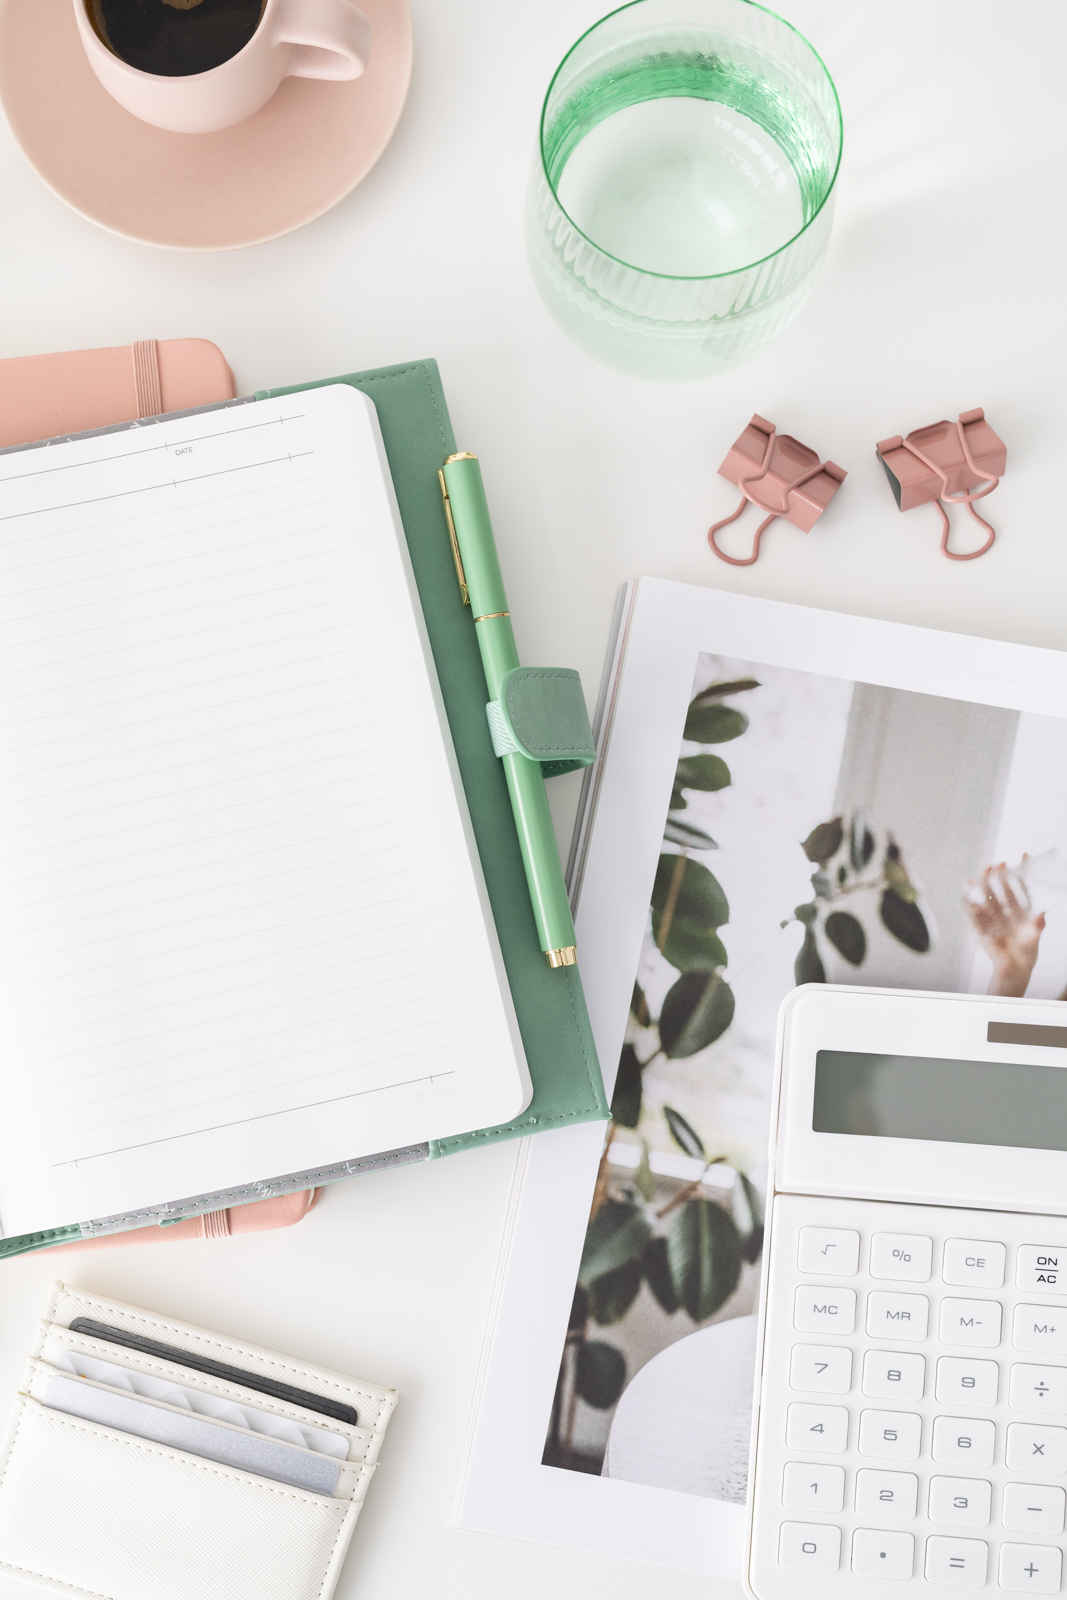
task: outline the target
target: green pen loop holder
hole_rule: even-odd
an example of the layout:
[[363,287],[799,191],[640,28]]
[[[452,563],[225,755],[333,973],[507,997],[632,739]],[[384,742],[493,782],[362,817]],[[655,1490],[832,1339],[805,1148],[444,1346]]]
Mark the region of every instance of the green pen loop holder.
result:
[[516,667],[508,672],[501,681],[499,697],[485,706],[494,751],[498,758],[517,753],[540,763],[545,779],[590,765],[595,758],[595,748],[579,674],[575,670]]

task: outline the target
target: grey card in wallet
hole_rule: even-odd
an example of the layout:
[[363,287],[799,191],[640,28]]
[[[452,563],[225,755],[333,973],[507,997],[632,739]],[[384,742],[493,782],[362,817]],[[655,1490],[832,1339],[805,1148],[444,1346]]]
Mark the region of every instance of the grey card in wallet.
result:
[[[0,1572],[54,1591],[102,1600],[330,1600],[397,1396],[392,1391],[130,1306],[55,1283],[0,1454]],[[131,1340],[123,1344],[77,1330],[88,1323]],[[303,1392],[307,1406],[274,1397],[281,1388]],[[169,1349],[170,1359],[145,1352],[144,1345]],[[312,1402],[329,1407],[328,1425]],[[218,1366],[234,1375],[225,1379],[212,1375]]]

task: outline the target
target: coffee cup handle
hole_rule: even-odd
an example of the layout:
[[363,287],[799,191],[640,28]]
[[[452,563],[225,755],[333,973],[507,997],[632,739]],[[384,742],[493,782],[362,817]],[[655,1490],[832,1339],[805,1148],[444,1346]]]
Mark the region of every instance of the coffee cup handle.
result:
[[350,0],[282,0],[275,38],[282,43],[292,43],[293,48],[286,75],[338,81],[358,78],[366,69],[369,60],[372,32],[370,21]]

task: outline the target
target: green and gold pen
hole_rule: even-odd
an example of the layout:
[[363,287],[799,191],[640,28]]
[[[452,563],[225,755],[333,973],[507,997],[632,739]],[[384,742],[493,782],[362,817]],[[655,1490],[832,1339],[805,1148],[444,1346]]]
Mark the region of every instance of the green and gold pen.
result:
[[[449,456],[439,475],[462,600],[471,605],[490,701],[498,700],[503,679],[519,662],[478,460],[474,454],[463,452]],[[504,754],[502,760],[541,946],[552,969],[573,965],[576,960],[575,935],[542,770],[539,762],[523,754]]]

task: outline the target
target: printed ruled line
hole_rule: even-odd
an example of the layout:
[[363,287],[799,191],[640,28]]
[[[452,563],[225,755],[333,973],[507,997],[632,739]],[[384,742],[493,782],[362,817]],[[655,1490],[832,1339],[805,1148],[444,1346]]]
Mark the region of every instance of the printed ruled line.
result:
[[[173,556],[154,562],[138,562],[123,575],[132,577],[166,568],[182,567],[193,574],[150,589],[125,591],[116,587],[116,573],[104,570],[85,572],[53,583],[30,586],[5,586],[4,598],[22,615],[34,618],[57,615],[74,608],[59,607],[27,613],[20,611],[20,603],[29,597],[46,594],[59,589],[83,588],[90,584],[112,586],[104,593],[79,603],[82,608],[120,603],[127,599],[162,593],[194,583],[217,584],[287,564],[332,557],[330,549],[311,550],[297,549],[289,556],[267,561],[259,558],[261,544],[251,545],[246,542],[214,546],[209,554],[215,570],[202,570],[208,557],[202,553],[194,561],[186,554]],[[291,529],[263,541],[263,546],[285,540],[296,543],[301,537],[325,531],[327,524],[320,524],[309,528]],[[218,567],[219,559],[236,554],[256,557],[254,566]],[[336,580],[336,565],[333,561],[333,569],[324,581]],[[11,570],[0,567],[0,577],[7,579]],[[55,560],[41,564],[55,565]]]
[[[378,938],[385,933],[418,925],[420,919],[416,917],[392,923],[379,923],[367,929],[347,931],[331,938],[297,946],[283,947],[277,954],[320,948],[347,940]],[[218,944],[233,944],[232,933],[212,939],[199,939],[187,945],[168,947],[163,953],[168,956],[184,954],[192,950],[199,952],[208,950]],[[92,967],[79,967],[77,976],[82,977],[128,965],[128,957],[121,960],[99,963]],[[285,932],[319,923],[336,914],[330,913],[285,922]],[[43,983],[63,983],[69,974],[50,974],[46,976],[25,981],[22,986],[24,990]],[[367,961],[393,954],[393,951],[375,951],[361,959]],[[99,941],[93,941],[77,946],[64,948],[63,954],[92,946],[97,947]],[[376,904],[400,904],[398,900],[389,899]],[[167,931],[182,924],[167,924]],[[258,957],[242,958],[251,961]],[[211,969],[195,969],[196,972]],[[415,896],[402,897],[409,900]],[[203,919],[188,919],[199,922]]]
[[[147,886],[162,879],[178,878],[184,880],[229,865],[251,862],[268,854],[260,844],[250,850],[202,863],[181,863],[159,872],[130,878],[110,880],[105,887],[109,891]],[[50,904],[63,903],[70,904],[80,897],[99,895],[100,884],[91,884],[44,898],[35,896],[26,902],[9,901],[5,903],[4,912],[18,912]],[[394,819],[390,818],[380,822],[369,823],[333,834],[303,839],[288,849],[302,853],[308,848],[388,827],[394,826]],[[313,861],[300,859],[279,873],[258,876],[251,880],[252,885],[289,873],[309,873],[328,868],[337,872],[337,861]],[[346,856],[344,866],[351,866],[375,856],[404,848],[398,843]],[[235,887],[232,882],[203,885],[192,893],[214,892]],[[136,906],[115,907],[108,915],[124,914]],[[355,884],[378,880],[368,878],[355,880]],[[167,900],[153,899],[152,904],[167,904]],[[277,859],[277,851],[269,852],[270,859]]]
[[[88,460],[60,463],[37,471],[17,474],[5,474],[0,471],[0,485],[8,483],[49,476],[60,472],[106,464],[116,461],[128,461],[175,448],[183,448],[216,439],[282,425],[286,421],[303,420],[307,414],[296,414],[289,418],[274,418],[241,427],[181,440],[176,439],[140,449],[134,449],[107,457],[93,457]],[[132,423],[129,430],[132,435],[137,432],[137,423]],[[80,441],[60,441],[71,445]]]
[[[171,517],[187,511],[187,507],[172,505],[140,508],[132,517],[109,517],[97,523],[79,522],[77,526],[34,531],[19,538],[9,531],[0,545],[0,552],[30,543],[39,548],[43,540],[67,538],[74,532],[80,537],[102,528],[115,528],[157,517]],[[220,494],[196,503],[195,509],[200,510],[235,500],[247,502],[249,496],[273,492],[277,497],[307,484],[319,484],[319,477],[313,474],[303,478],[291,478],[284,484],[278,484],[262,489],[245,487],[230,494]],[[250,513],[250,517],[280,514],[291,509],[284,503]],[[170,532],[156,532],[150,536],[156,539],[180,537],[184,529],[180,527]],[[55,559],[73,559],[77,552]],[[115,548],[133,548],[121,545]]]
[[[243,517],[231,518],[212,524],[198,525],[191,535],[196,538],[245,523],[282,515],[294,516],[302,511],[319,509],[325,502],[318,500],[291,506],[282,505],[254,511]],[[55,567],[61,561],[87,561],[87,552],[80,548],[63,555],[54,554],[29,562],[3,563],[3,550],[28,541],[9,541],[0,548],[0,572],[5,578],[43,566]],[[316,524],[309,527],[293,525],[278,533],[256,537],[255,549],[285,539],[297,539],[327,529],[330,524]],[[118,552],[133,554],[145,545],[143,539],[107,545],[94,542],[91,553],[93,559]],[[108,519],[100,524],[78,527],[79,537],[93,531],[94,527],[112,528],[128,522],[142,526],[147,515],[159,515],[159,511],[142,511],[129,519]],[[184,526],[169,532],[153,532],[150,536],[153,550],[166,541],[181,540],[187,544],[191,536],[189,528]],[[188,552],[163,558],[160,562],[138,562],[135,570],[140,571],[190,558]],[[249,547],[250,541],[246,540],[224,546],[211,545],[209,553]],[[71,530],[57,530],[44,537],[65,537]],[[85,581],[84,574],[61,582],[78,583]],[[232,498],[246,499],[246,491]],[[203,559],[203,552],[198,552],[195,559]],[[36,590],[21,590],[25,593]]]
[[166,482],[89,498],[81,501],[63,503],[51,506],[41,506],[0,516],[0,522],[9,522],[29,516],[45,515],[72,509],[80,509],[86,505],[107,502],[139,494],[159,492],[168,488],[176,489],[220,477],[294,461],[313,455],[313,451],[305,451],[261,462],[250,463],[188,478],[170,480]]
[[[220,1106],[244,1096],[249,1091],[241,1089],[209,1099],[171,1107],[164,1111],[139,1114],[107,1123],[94,1125],[78,1131],[85,1136],[106,1133],[110,1130],[196,1111],[211,1106]],[[359,1072],[380,1064],[383,1058],[356,1066],[350,1064],[307,1075],[301,1073],[299,1085]],[[439,1019],[434,1018],[426,1022],[389,1030],[360,1040],[350,1041],[353,1045],[370,1043],[380,1039],[439,1026]],[[307,1059],[307,1051],[291,1054],[283,1058],[272,1058],[266,1063],[251,1063],[243,1070],[261,1073],[264,1065],[270,1065],[279,1059]],[[269,1092],[277,1094],[295,1086],[298,1080],[286,1080],[269,1086]],[[260,1035],[240,1043],[254,1044],[273,1035]],[[397,1056],[384,1058],[390,1061],[403,1058],[408,1052],[402,1052]],[[426,1048],[440,1052],[443,1047],[438,1044]],[[293,1028],[285,1031],[297,1032],[301,1029]],[[262,1091],[262,1086],[257,1084],[257,1090]]]
[[[199,637],[213,636],[226,631],[232,632],[240,628],[260,628],[266,623],[271,623],[313,611],[320,611],[339,603],[333,600],[312,602],[306,605],[235,621],[218,623],[202,629],[192,629],[154,640],[156,648],[163,644],[175,646],[185,644]],[[63,664],[72,671],[86,661],[109,655],[129,655],[145,647],[138,641],[115,646],[108,650],[85,652]],[[347,630],[351,635],[352,621],[346,617],[336,622],[317,625],[317,633]],[[232,653],[263,649],[262,639],[254,639],[248,643],[233,646]],[[79,630],[82,634],[114,631],[112,626],[103,625],[96,628]],[[6,674],[27,670],[16,663],[4,669]],[[24,642],[13,646],[0,645],[0,650],[8,648],[24,651],[28,645]],[[306,630],[301,634],[288,635],[288,639],[307,638]],[[269,642],[273,647],[276,641],[272,636]],[[232,652],[215,652],[216,656]],[[190,607],[194,611],[202,608]]]
[[[172,608],[155,615],[137,614],[118,623],[114,620],[89,628],[75,629],[64,635],[63,643],[86,634],[104,631],[114,633],[118,627],[168,624],[173,618],[193,612],[202,613],[219,606],[232,607],[236,599],[248,601],[258,600],[273,594],[290,593],[299,588],[312,586],[327,587],[330,580],[318,575],[294,583],[276,585],[269,588],[251,590],[241,595],[222,595],[215,599],[203,600],[191,605]],[[84,604],[67,607],[58,607],[37,613],[26,620],[36,622],[63,615],[71,611],[87,609]],[[122,598],[128,602],[170,592],[176,586],[167,585],[159,588],[131,592]],[[20,651],[40,641],[32,638],[4,644],[2,648],[9,651]],[[341,605],[340,601],[333,595],[326,599],[298,609],[305,610]],[[290,616],[289,611],[271,613],[251,620],[259,622]],[[173,636],[183,641],[193,635],[183,634]],[[99,607],[99,602],[88,602],[90,606]]]
[[[350,709],[373,700],[373,696],[366,695],[339,701],[321,702],[314,698],[308,703],[294,705],[291,710],[254,720],[222,721],[215,727],[155,740],[148,744],[141,740],[129,745],[94,750],[65,762],[24,768],[16,776],[27,777],[100,760],[114,761],[124,756],[149,750],[154,752],[182,742],[244,733],[248,729],[270,726],[280,727],[296,718],[307,720],[322,713]],[[66,733],[30,744],[10,745],[0,754],[0,759],[87,740],[99,743],[116,733],[139,727],[156,727],[178,718],[203,717],[206,710],[235,711],[258,700],[278,698],[275,690],[259,695],[165,713],[135,722],[124,721],[117,727],[96,728],[82,733]],[[342,729],[326,728],[321,730],[321,736],[333,738],[376,724],[378,718],[361,724],[345,723]],[[342,677],[299,686],[301,691],[315,692],[328,684],[352,682],[353,673]],[[236,747],[223,756],[213,754],[202,759],[213,761],[229,760],[245,751]],[[78,715],[83,719],[104,707],[84,707]],[[16,774],[8,773],[7,782],[15,782]],[[310,732],[300,737],[315,737]]]
[[[288,673],[294,668],[343,655],[354,656],[357,661],[362,659],[359,646],[353,642],[338,650],[278,661],[270,669],[259,665],[217,678],[207,677],[196,682],[196,687],[206,687],[215,682],[228,682],[242,676],[263,675],[270,672]],[[147,669],[128,669],[94,678],[80,677],[78,687],[87,688],[100,684],[117,682],[132,675],[142,679],[152,672],[168,671],[175,662],[160,660]],[[69,693],[69,684],[61,683],[38,689],[24,691],[18,694],[4,693],[0,703],[8,704],[41,696]],[[261,648],[255,643],[236,645],[221,651],[197,653],[196,666],[230,656]],[[172,682],[137,695],[99,702],[111,706],[126,704],[139,698],[151,698],[162,694],[179,692]],[[132,647],[125,645],[111,651],[98,652],[78,657],[75,665],[106,655],[125,653]],[[306,631],[271,640],[272,647],[305,640],[309,637]],[[180,635],[176,642],[180,643],[194,634]],[[18,727],[21,722],[11,722],[1,726]],[[12,666],[9,673],[27,670]]]
[[[364,982],[346,984],[344,988],[321,995],[317,992],[311,997],[315,1000],[342,993],[347,994],[357,992],[366,988],[377,988],[389,983],[405,981],[412,977],[425,976],[434,969],[428,968],[413,970],[406,969],[391,976],[367,978]],[[117,1066],[102,1068],[91,1073],[79,1074],[77,1078],[62,1077],[35,1085],[35,1091],[38,1087],[43,1091],[79,1085],[124,1072],[140,1071],[140,1063],[130,1066]],[[136,1016],[143,1016],[155,1011],[164,1011],[184,1002],[184,996],[120,1012],[93,1018],[91,1026],[95,1027]],[[196,998],[203,1003],[264,987],[264,980],[258,979],[252,983],[236,984],[227,989],[221,989],[199,992]],[[347,958],[327,966],[317,966],[300,973],[300,977],[318,977],[324,973],[350,970],[362,964],[358,959]],[[23,1036],[28,1039],[50,1037],[86,1026],[86,1022],[80,1021],[60,1028]],[[425,949],[424,943],[389,952],[393,956]],[[83,997],[83,1001],[94,1001],[104,997],[103,992],[95,991],[90,995]],[[109,992],[122,995],[138,985],[129,985]],[[277,1004],[305,1004],[305,996]],[[214,968],[200,969],[199,975],[215,972]],[[158,983],[168,981],[157,977],[150,982]],[[43,1010],[53,1008],[41,1006],[33,1009]],[[135,1041],[121,1040],[121,1045]],[[182,974],[186,978],[198,974]],[[81,1050],[72,1054],[86,1054]],[[254,1012],[245,1014],[258,1014],[258,1009]],[[149,1035],[144,1037],[155,1037],[159,1035]],[[229,967],[238,963],[228,963]],[[290,978],[297,975],[289,973]]]
[[[143,1044],[155,1039],[172,1037],[177,1034],[214,1026],[221,1021],[229,1022],[329,999],[353,992],[348,985],[340,989],[297,999],[290,999],[267,1006],[257,1006],[240,1013],[227,1013],[224,1019],[212,1018],[204,1022],[190,1023],[112,1042],[96,1048],[118,1050],[130,1045]],[[430,992],[371,1007],[361,1007],[358,1011],[327,1016],[320,1019],[323,1024],[330,1025],[432,1001],[436,997]],[[139,1093],[156,1093],[158,1086],[153,1083],[141,1089],[134,1087],[82,1101],[65,1101],[56,1111],[81,1111],[97,1105],[110,1104],[116,1100],[130,1100]],[[259,1069],[243,1063],[184,1078],[168,1077],[165,1087],[167,1092],[209,1079],[215,1083],[232,1074]],[[272,1028],[268,1034],[261,1034],[250,1040],[243,1036],[235,1043],[242,1045],[264,1037],[277,1038],[285,1033],[306,1030],[309,1025],[306,1018],[287,1028]],[[159,1058],[150,1063],[138,1061],[124,1068],[111,1069],[141,1073],[146,1065],[186,1060],[191,1052],[185,1051]],[[78,1088],[85,1080],[80,1075],[73,1079],[60,1080],[55,1084],[43,1087]],[[54,1061],[86,1056],[84,1049],[50,1057]],[[428,968],[420,972],[400,973],[391,981],[406,981],[425,974]],[[403,1032],[408,1027],[422,1027],[430,1024],[408,1024],[396,1031]],[[203,1049],[195,1051],[198,1058],[202,1057]],[[350,1065],[337,1071],[354,1070]],[[355,987],[367,988],[369,983]],[[135,1117],[126,1120],[139,1120]]]
[[[178,842],[182,848],[190,848],[263,830],[280,828],[311,815],[316,821],[339,811],[390,801],[394,798],[390,791],[378,795],[354,799],[342,806],[331,806],[309,813],[305,807],[279,817],[270,817],[210,835],[193,834],[188,838]],[[235,807],[221,807],[170,819],[165,824],[145,823],[134,829],[126,827],[88,836],[76,835],[71,839],[57,841],[50,825],[48,843],[15,853],[6,853],[6,860],[12,861],[39,854],[45,849],[52,856],[57,848],[75,848],[102,840],[128,837],[133,833],[166,831],[168,843],[174,843],[174,823],[192,821]],[[93,869],[159,852],[158,842],[135,851],[124,851],[117,855],[99,857],[82,863],[73,869],[67,863],[42,871],[34,869],[31,874],[37,881],[49,876]],[[3,887],[11,887],[23,881],[21,876],[0,880]],[[288,791],[287,798],[302,799],[304,790]],[[237,807],[247,806],[249,801],[236,802]]]
[[[455,1071],[451,1069],[398,1083],[389,1083],[354,1092],[233,1121],[163,1137],[109,1150],[71,1158],[53,1164],[54,1168],[84,1165],[91,1161],[200,1135],[307,1110],[311,1110],[372,1094],[390,1092],[426,1083],[431,1084],[455,1076]],[[441,1048],[434,1046],[421,1051],[413,1051],[392,1059],[408,1059]]]
[[[128,805],[128,801],[123,800],[96,807],[91,812],[80,809],[75,813],[48,819],[47,826],[54,829],[58,823],[76,821],[88,816],[99,815]],[[178,812],[176,818],[168,818],[156,826],[177,820],[193,820],[199,816],[211,815],[222,811],[249,807],[253,803],[246,799],[198,812]],[[347,781],[343,776],[316,784],[283,791],[286,797],[300,796],[328,788],[334,788]],[[176,798],[181,798],[217,787],[233,780],[225,779],[211,783],[185,787]],[[24,831],[29,828],[40,829],[43,823],[38,819],[27,822],[4,825],[4,832],[9,838],[15,831]],[[286,768],[275,769],[273,776],[283,772],[301,772],[319,762],[297,762]],[[361,781],[366,782],[375,777],[381,776],[389,769],[375,769],[362,775]]]
[[[203,925],[203,915],[175,922],[123,931],[119,934],[102,936],[79,945],[57,945],[50,948],[49,953],[53,957],[70,954],[74,950],[87,947],[98,948],[129,936],[142,936],[147,933],[169,933],[173,928],[195,924]],[[305,891],[304,895],[298,894],[277,897],[273,900],[255,903],[257,912],[290,903],[317,891]],[[370,911],[381,905],[400,905],[403,901],[417,898],[413,893],[359,905],[360,912]],[[331,911],[309,919],[304,922],[325,921],[347,913]],[[38,955],[14,956],[8,957],[8,964],[13,967],[22,961],[39,959]],[[49,932],[57,926],[71,926],[65,922],[34,931],[34,933]],[[222,938],[218,943],[233,939],[233,934]],[[246,911],[248,906],[240,906],[237,910]],[[81,918],[77,921],[94,920],[89,918]],[[30,937],[24,933],[23,939]]]

